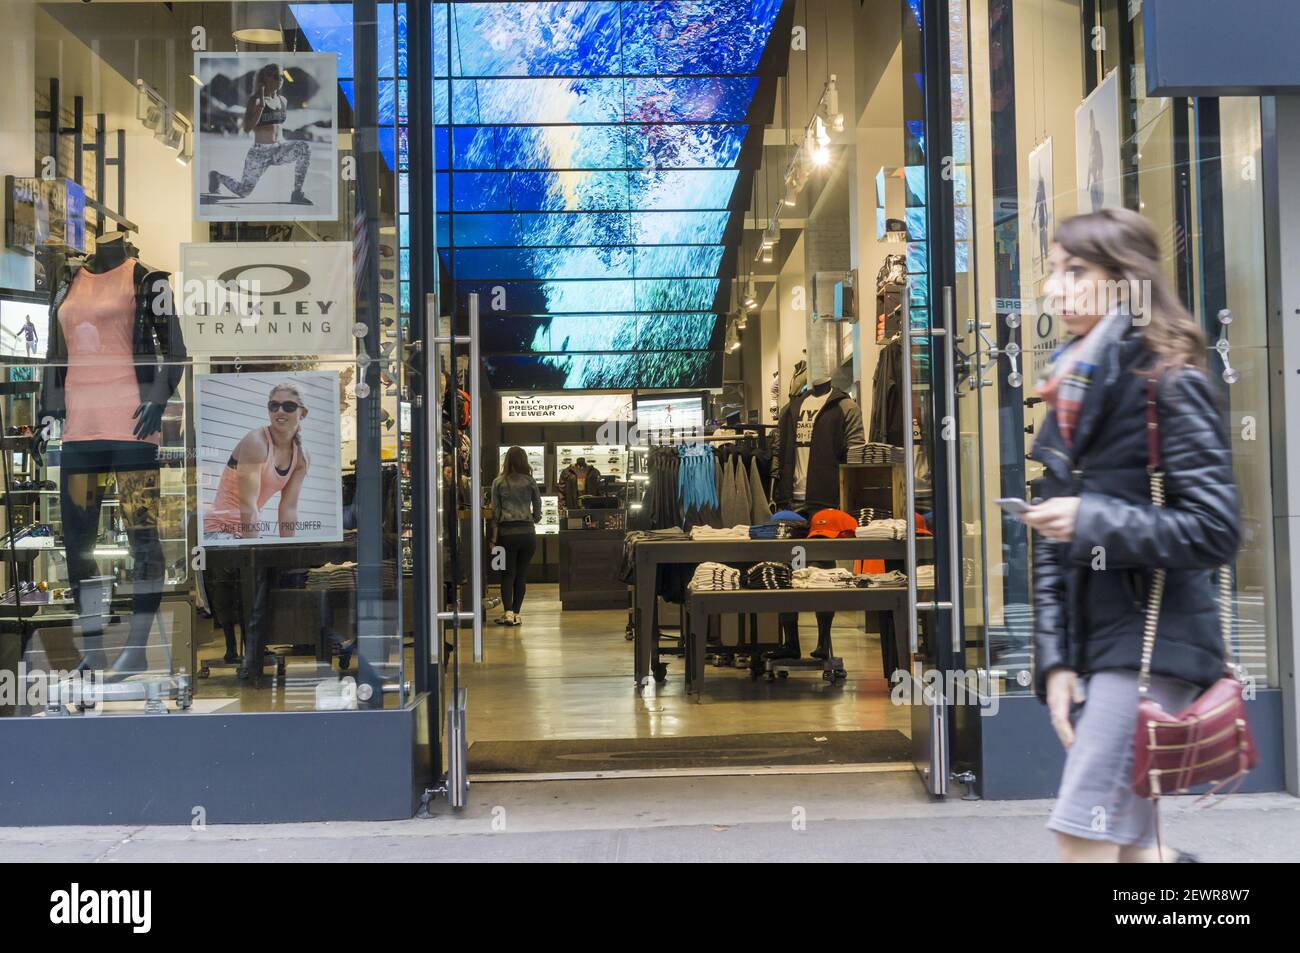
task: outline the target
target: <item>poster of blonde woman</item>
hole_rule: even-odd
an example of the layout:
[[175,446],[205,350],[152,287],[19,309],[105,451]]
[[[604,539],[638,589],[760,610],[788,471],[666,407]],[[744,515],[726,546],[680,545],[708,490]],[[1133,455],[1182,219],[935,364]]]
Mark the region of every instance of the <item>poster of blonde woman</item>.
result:
[[269,372],[197,375],[196,379],[200,541],[205,546],[236,546],[294,542],[338,541],[343,538],[341,485],[339,383],[338,372]]

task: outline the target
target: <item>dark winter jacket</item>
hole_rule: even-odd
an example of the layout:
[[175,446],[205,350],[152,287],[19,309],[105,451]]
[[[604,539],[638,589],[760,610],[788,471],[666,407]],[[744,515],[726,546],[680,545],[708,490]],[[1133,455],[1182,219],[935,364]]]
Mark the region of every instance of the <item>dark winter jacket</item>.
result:
[[[134,269],[135,293],[135,317],[132,336],[135,370],[141,401],[165,406],[179,384],[188,358],[180,325],[177,319],[167,272],[150,269],[137,261]],[[47,359],[50,365],[42,376],[40,414],[63,419],[67,413],[64,386],[68,364],[68,354],[58,312],[71,287],[77,268],[69,268],[52,302]]]
[[1214,569],[1234,558],[1240,540],[1239,505],[1222,407],[1205,373],[1190,368],[1164,372],[1157,385],[1158,429],[1165,480],[1165,507],[1150,503],[1146,410],[1148,378],[1138,373],[1152,362],[1138,331],[1132,327],[1099,363],[1078,421],[1073,450],[1066,450],[1053,412],[1049,414],[1030,456],[1045,465],[1043,497],[1078,495],[1081,499],[1074,535],[1066,544],[1035,535],[1034,558],[1035,690],[1044,698],[1046,674],[1063,666],[1084,674],[1105,670],[1139,670],[1147,593],[1155,566],[1168,570],[1151,671],[1206,687],[1222,674],[1224,664]]
[[[845,463],[849,449],[866,445],[861,411],[848,394],[837,388],[832,388],[830,396],[814,422],[803,507],[811,513],[819,509],[840,507],[839,464]],[[795,426],[802,403],[810,392],[806,391],[791,399],[781,413],[776,433],[772,464],[774,486],[773,499],[779,510],[792,506],[797,444]]]

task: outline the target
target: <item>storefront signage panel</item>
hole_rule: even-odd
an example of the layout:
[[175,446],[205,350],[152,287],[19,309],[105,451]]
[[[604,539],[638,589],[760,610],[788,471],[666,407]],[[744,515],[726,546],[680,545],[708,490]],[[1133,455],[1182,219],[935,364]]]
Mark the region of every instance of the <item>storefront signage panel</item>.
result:
[[501,401],[501,423],[591,423],[613,421],[631,421],[633,417],[632,397],[626,394],[559,394],[528,396],[502,396]]
[[175,287],[188,350],[197,355],[254,356],[301,356],[350,355],[353,350],[352,324],[353,300],[351,245],[346,242],[264,243],[233,243],[189,244],[181,246],[181,274]]

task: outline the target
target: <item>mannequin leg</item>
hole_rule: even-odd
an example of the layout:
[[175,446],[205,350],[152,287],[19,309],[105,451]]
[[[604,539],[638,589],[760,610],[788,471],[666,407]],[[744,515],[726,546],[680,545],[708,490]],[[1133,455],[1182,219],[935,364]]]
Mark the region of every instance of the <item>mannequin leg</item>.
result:
[[271,584],[270,571],[265,569],[256,571],[253,582],[254,590],[248,627],[245,631],[245,651],[244,662],[237,672],[237,677],[242,680],[251,679],[255,686],[260,683],[264,669],[264,655],[265,627],[269,609],[268,603]]
[[152,467],[116,471],[120,508],[133,560],[132,578],[133,588],[132,613],[126,645],[112,667],[114,673],[135,674],[148,670],[146,647],[162,600],[165,560],[158,528],[159,494],[159,473],[155,458]]
[[82,591],[86,581],[99,575],[99,570],[93,554],[98,532],[103,486],[100,472],[69,471],[75,452],[74,444],[64,449],[65,461],[60,490],[61,517],[70,588],[82,638],[82,659],[78,667],[84,670],[103,671],[106,665],[103,643],[103,626],[99,591]]
[[[831,628],[835,614],[834,612],[817,612],[816,617],[818,629],[818,643],[816,649],[811,653],[811,657],[815,659],[824,660],[832,656]],[[835,568],[835,561],[815,561],[809,564],[819,568]]]
[[779,618],[784,643],[781,648],[772,652],[765,653],[766,657],[777,659],[790,658],[796,659],[802,656],[798,626],[798,613],[780,613]]
[[823,661],[833,655],[831,636],[831,629],[835,612],[817,612],[816,617],[818,629],[818,646],[810,653],[811,657]]

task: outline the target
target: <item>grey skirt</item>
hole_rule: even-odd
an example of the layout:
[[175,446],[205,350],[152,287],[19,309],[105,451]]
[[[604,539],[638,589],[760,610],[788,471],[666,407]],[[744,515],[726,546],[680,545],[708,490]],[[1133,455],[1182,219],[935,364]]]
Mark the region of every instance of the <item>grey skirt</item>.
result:
[[[1120,845],[1146,847],[1156,843],[1156,811],[1153,802],[1135,795],[1131,788],[1138,693],[1136,672],[1115,670],[1095,673],[1085,682],[1085,701],[1074,722],[1075,742],[1068,751],[1057,800],[1047,825],[1049,829],[1085,839],[1106,841]],[[1149,695],[1169,711],[1182,710],[1200,694],[1201,688],[1178,679],[1153,675]]]

